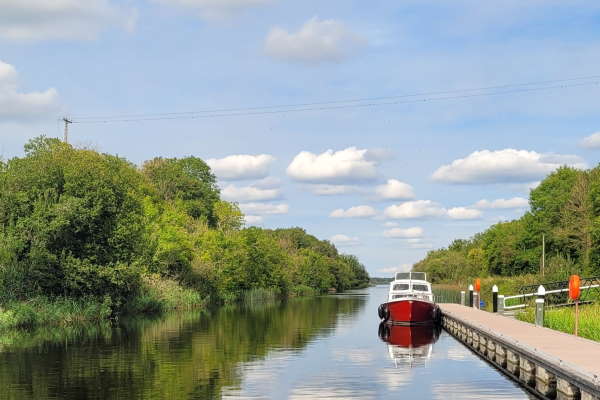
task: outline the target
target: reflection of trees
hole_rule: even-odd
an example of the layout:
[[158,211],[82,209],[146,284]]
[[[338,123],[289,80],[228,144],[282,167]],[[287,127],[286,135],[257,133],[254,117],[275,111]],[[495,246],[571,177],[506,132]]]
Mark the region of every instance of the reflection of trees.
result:
[[223,386],[239,385],[241,378],[237,367],[238,363],[263,358],[271,349],[301,349],[312,339],[331,331],[341,314],[353,315],[365,305],[365,297],[321,297],[292,300],[286,303],[262,307],[244,308],[225,307],[206,314],[191,313],[175,314],[161,320],[132,320],[113,330],[93,329],[88,337],[82,332],[65,332],[66,337],[55,331],[44,334],[21,334],[21,338],[0,337],[0,371],[0,381],[3,387],[18,385],[23,391],[4,393],[8,399],[35,398],[173,398],[220,398]]

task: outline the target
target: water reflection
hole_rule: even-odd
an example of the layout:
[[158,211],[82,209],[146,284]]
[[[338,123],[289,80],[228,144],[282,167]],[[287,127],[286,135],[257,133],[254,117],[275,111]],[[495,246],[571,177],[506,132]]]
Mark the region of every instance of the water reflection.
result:
[[115,328],[65,330],[55,329],[43,330],[30,333],[5,333],[0,335],[0,398],[21,399],[112,399],[133,398],[222,399],[224,387],[239,387],[244,376],[239,366],[259,360],[274,352],[284,352],[291,356],[297,354],[309,343],[334,333],[339,319],[351,318],[364,307],[365,297],[354,296],[339,301],[333,297],[302,299],[261,307],[224,307],[209,313],[180,313],[156,320],[140,319],[124,321]]
[[383,341],[388,343],[388,350],[390,357],[397,367],[401,363],[411,366],[424,364],[426,360],[431,357],[433,350],[433,346],[440,334],[440,328],[433,325],[403,326],[381,323],[378,329],[378,335]]
[[528,397],[521,390],[447,334],[427,327],[392,327],[381,332],[387,341],[383,342],[372,332],[379,322],[373,311],[387,294],[387,287],[370,289],[353,294],[297,299],[285,303],[247,307],[229,307],[203,313],[180,313],[157,319],[140,319],[124,321],[118,326],[84,327],[66,330],[47,329],[28,334],[0,333],[0,399],[252,399],[394,399],[398,398],[511,399]]

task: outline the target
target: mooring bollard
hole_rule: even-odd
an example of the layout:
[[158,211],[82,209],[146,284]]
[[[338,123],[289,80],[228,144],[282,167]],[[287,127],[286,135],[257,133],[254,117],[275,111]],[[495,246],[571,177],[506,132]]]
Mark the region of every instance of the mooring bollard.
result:
[[465,291],[461,291],[460,294],[460,304],[464,306],[465,304],[465,298],[466,292]]
[[503,314],[504,312],[504,295],[498,295],[498,312],[499,314]]
[[498,288],[495,284],[492,289],[493,294],[492,303],[493,308],[493,312],[496,313],[498,312]]
[[541,285],[539,285],[537,293],[536,305],[535,318],[535,325],[544,327],[544,317],[545,295],[545,288]]
[[473,286],[471,283],[468,288],[469,290],[469,307],[473,307]]

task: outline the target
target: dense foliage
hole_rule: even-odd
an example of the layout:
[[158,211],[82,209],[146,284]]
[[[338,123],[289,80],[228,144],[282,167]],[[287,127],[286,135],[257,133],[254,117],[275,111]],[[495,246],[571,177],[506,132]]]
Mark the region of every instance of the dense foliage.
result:
[[139,168],[122,158],[85,149],[76,149],[55,139],[40,137],[25,145],[25,156],[0,163],[0,306],[37,297],[93,298],[118,310],[140,296],[151,302],[166,296],[159,291],[192,290],[201,297],[219,301],[236,300],[249,290],[272,289],[283,295],[311,291],[322,292],[332,288],[339,290],[365,285],[369,275],[354,256],[341,255],[331,243],[319,240],[299,228],[272,230],[243,227],[243,215],[236,204],[221,201],[215,177],[205,162],[195,157],[180,159],[155,158]]
[[485,231],[468,240],[455,240],[447,248],[430,251],[425,259],[415,264],[414,270],[428,272],[434,281],[457,281],[476,276],[484,277],[490,275],[510,276],[536,273],[540,271],[542,252],[542,236],[545,235],[545,248],[546,252],[545,273],[548,278],[564,279],[571,273],[575,272],[586,275],[600,275],[600,166],[590,170],[579,170],[563,166],[548,176],[534,189],[530,191],[530,210],[520,219],[495,224]]

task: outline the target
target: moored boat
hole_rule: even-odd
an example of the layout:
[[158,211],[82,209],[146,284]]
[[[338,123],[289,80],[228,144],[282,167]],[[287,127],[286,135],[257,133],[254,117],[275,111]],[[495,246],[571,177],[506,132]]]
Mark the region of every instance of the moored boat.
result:
[[390,287],[387,302],[380,305],[378,311],[379,317],[385,322],[410,325],[415,324],[434,324],[439,322],[440,316],[440,311],[434,300],[431,285],[426,279],[426,274],[422,272],[408,272],[406,273],[397,273],[394,280],[390,283]]

